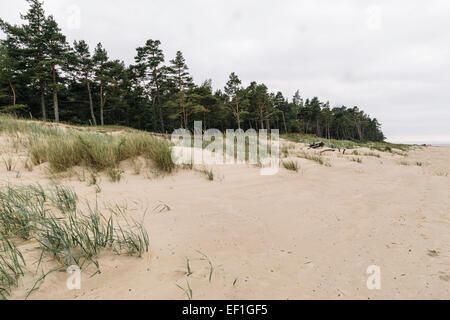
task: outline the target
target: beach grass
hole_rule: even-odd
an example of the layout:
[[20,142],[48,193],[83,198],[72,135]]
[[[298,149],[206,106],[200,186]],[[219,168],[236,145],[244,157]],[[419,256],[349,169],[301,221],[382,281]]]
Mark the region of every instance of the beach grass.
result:
[[39,246],[35,249],[40,251],[40,259],[35,263],[39,266],[45,257],[49,258],[57,264],[55,270],[73,265],[83,268],[94,265],[98,273],[100,269],[98,257],[102,250],[110,250],[119,255],[125,254],[141,257],[149,248],[149,240],[148,235],[142,223],[128,216],[126,208],[120,210],[108,209],[108,213],[104,214],[100,211],[97,202],[93,204],[86,202],[81,211],[79,196],[68,186],[55,186],[49,191],[43,189],[40,185],[18,186],[7,186],[0,188],[0,297],[5,298],[10,294],[11,288],[17,285],[17,277],[23,275],[23,267],[25,263],[21,254],[11,239],[17,238],[35,241]]
[[209,169],[205,167],[198,169],[195,170],[198,171],[200,173],[205,175],[209,181],[213,181],[214,179],[214,171],[213,173],[212,169]]
[[12,241],[8,240],[5,236],[0,233],[0,300],[5,300],[11,293],[12,288],[17,287],[19,278],[24,275],[24,271],[26,264],[24,259],[21,253]]
[[323,159],[320,155],[307,153],[308,152],[301,152],[296,154],[297,157],[306,159],[312,161],[313,161],[321,165],[330,167],[331,165],[330,163]]
[[295,161],[282,161],[282,164],[285,169],[293,171],[298,172],[299,168],[298,163]]

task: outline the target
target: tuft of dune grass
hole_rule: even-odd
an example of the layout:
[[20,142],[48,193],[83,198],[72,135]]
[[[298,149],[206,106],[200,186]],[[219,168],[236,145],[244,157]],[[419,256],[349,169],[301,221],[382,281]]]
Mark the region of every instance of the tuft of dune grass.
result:
[[[40,257],[37,263],[37,270],[43,259],[56,262],[57,266],[49,272],[67,268],[73,264],[83,269],[93,265],[97,268],[96,274],[100,272],[98,257],[102,250],[110,250],[119,255],[125,254],[140,257],[149,250],[149,240],[148,235],[142,223],[128,216],[125,208],[117,206],[108,208],[110,214],[104,215],[99,211],[98,204],[91,205],[86,203],[87,207],[80,211],[78,197],[74,190],[65,186],[56,186],[50,194],[39,185],[7,187],[0,187],[0,299],[5,299],[10,295],[12,288],[17,287],[19,277],[24,275],[23,270],[25,263],[21,253],[15,245],[13,239],[31,240],[38,245],[34,249],[40,251]],[[37,286],[45,277],[40,276],[27,296],[36,290]]]
[[320,155],[312,154],[310,154],[306,152],[302,152],[297,154],[297,157],[306,159],[312,161],[313,161],[321,165],[323,165],[329,167],[331,166],[331,164],[323,159]]
[[285,169],[293,171],[298,172],[299,168],[298,163],[295,161],[282,161],[282,164]]

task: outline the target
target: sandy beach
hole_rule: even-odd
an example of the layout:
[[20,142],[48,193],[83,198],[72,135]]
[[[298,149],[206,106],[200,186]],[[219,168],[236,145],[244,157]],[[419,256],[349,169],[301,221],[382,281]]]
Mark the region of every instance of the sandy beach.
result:
[[[150,239],[149,255],[141,258],[114,255],[106,251],[99,258],[101,273],[91,277],[89,270],[83,271],[81,289],[71,291],[66,288],[67,272],[55,272],[48,275],[28,299],[187,299],[184,289],[192,289],[192,299],[450,299],[450,291],[450,147],[415,147],[405,154],[374,151],[380,156],[365,156],[370,150],[358,149],[359,156],[337,152],[323,153],[328,167],[300,157],[301,152],[316,153],[304,144],[282,141],[289,151],[286,159],[299,163],[299,172],[283,169],[275,176],[261,176],[258,168],[248,164],[211,166],[215,181],[210,181],[198,171],[178,169],[173,175],[153,176],[145,169],[137,176],[128,161],[121,163],[124,174],[120,183],[112,183],[104,176],[100,176],[100,193],[73,174],[59,177],[59,182],[74,188],[81,200],[96,201],[102,206],[117,204],[127,207],[129,214],[138,220],[146,213],[144,223]],[[16,185],[39,183],[45,187],[55,182],[44,163],[30,172],[22,169],[19,178],[17,172],[7,172],[4,166],[0,166],[1,183]],[[379,266],[381,271],[381,289],[369,290],[366,284],[369,275],[365,272],[370,265]],[[19,288],[13,291],[11,299],[23,299],[36,280],[30,273],[20,280]],[[20,242],[18,246],[32,269],[36,258],[33,243]],[[2,145],[6,148],[8,138],[2,137]]]

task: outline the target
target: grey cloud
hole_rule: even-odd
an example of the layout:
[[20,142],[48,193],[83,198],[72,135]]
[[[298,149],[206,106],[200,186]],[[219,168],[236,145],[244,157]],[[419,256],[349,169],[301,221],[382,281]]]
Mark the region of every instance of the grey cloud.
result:
[[[390,139],[408,141],[420,139],[436,142],[450,142],[450,110],[447,91],[450,86],[450,19],[450,2],[445,0],[424,1],[414,0],[387,1],[381,0],[368,2],[353,0],[336,1],[328,0],[257,1],[159,0],[108,1],[104,0],[47,0],[45,6],[48,13],[53,14],[70,40],[85,39],[92,47],[101,40],[112,58],[124,59],[128,63],[132,63],[136,48],[150,38],[161,40],[167,59],[171,59],[177,50],[182,50],[197,83],[212,77],[215,88],[223,87],[230,72],[235,71],[247,85],[252,80],[265,83],[273,91],[281,91],[290,98],[298,88],[306,98],[316,96],[324,100],[329,100],[332,106],[343,105],[352,106],[357,105],[382,122],[384,131]],[[20,22],[18,13],[27,10],[26,2],[22,0],[1,4],[1,17],[12,22]],[[81,28],[73,31],[68,28],[68,8],[76,4],[81,10]],[[374,12],[380,12],[381,16],[373,16]]]

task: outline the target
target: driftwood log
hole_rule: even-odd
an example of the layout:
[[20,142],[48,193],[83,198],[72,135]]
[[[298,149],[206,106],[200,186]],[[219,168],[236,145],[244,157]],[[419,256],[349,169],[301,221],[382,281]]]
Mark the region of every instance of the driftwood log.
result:
[[319,153],[321,154],[325,152],[334,152],[337,150],[333,149],[327,149],[323,150]]
[[321,143],[316,143],[310,144],[309,148],[311,149],[315,149],[324,147],[325,145],[325,143],[323,142],[319,142]]

